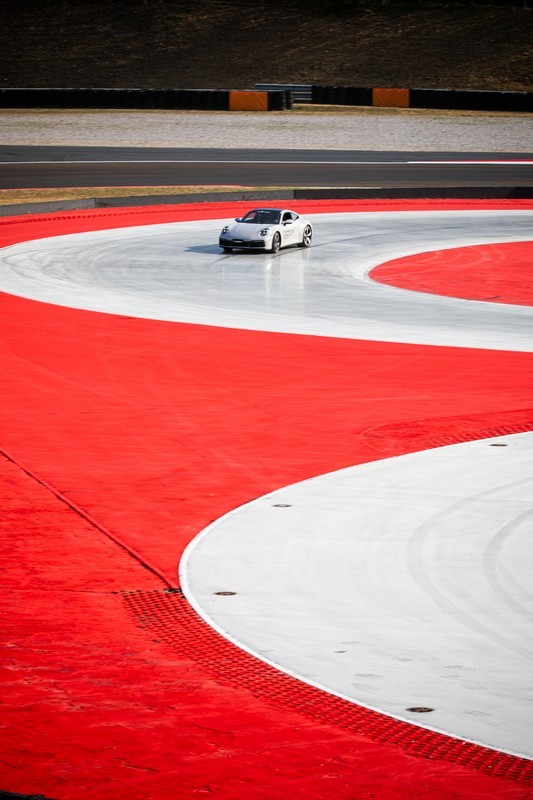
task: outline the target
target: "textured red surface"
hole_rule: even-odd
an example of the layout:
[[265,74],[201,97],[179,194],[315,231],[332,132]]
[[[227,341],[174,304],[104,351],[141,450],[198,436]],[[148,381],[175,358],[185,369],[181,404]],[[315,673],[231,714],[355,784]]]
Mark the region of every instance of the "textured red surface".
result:
[[393,260],[377,267],[371,273],[371,277],[376,281],[416,291],[451,296],[471,300],[533,306],[533,241],[525,241],[482,245],[434,251]]
[[[41,793],[56,799],[162,800],[210,795],[228,800],[269,800],[280,797],[346,800],[444,800],[474,798],[528,798],[530,790],[512,777],[494,778],[462,763],[451,763],[435,750],[430,758],[410,754],[395,742],[379,742],[341,726],[333,715],[311,716],[294,704],[283,708],[256,694],[243,673],[243,684],[224,682],[208,662],[222,657],[213,642],[205,641],[205,659],[159,634],[149,619],[136,626],[122,592],[163,592],[166,584],[127,552],[129,547],[172,584],[181,550],[196,532],[230,508],[288,483],[348,465],[431,446],[436,439],[473,438],[501,425],[517,431],[529,423],[533,359],[530,355],[304,337],[156,322],[71,310],[1,294],[1,449],[11,457],[0,461],[1,537],[3,576],[2,607],[8,655],[4,660],[0,790]],[[198,208],[60,215],[0,225],[2,243],[70,231],[199,217]],[[229,205],[201,209],[204,218],[234,216],[240,209]],[[323,211],[383,208],[384,203],[321,205]]]
[[296,711],[309,719],[330,724],[381,743],[398,745],[406,754],[432,758],[477,769],[489,775],[531,783],[533,776],[533,761],[518,758],[428,730],[414,729],[411,723],[400,721],[318,690],[256,659],[213,632],[212,628],[197,616],[179,590],[142,591],[125,593],[125,600],[134,619],[178,651],[185,652],[213,677],[227,686],[244,687],[256,697],[268,697],[268,702],[286,711]]

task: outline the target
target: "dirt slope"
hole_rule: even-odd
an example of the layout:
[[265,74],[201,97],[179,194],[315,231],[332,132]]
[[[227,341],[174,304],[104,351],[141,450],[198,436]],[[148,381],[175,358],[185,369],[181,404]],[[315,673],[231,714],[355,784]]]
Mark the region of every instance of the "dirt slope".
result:
[[78,86],[166,88],[250,88],[257,82],[313,83],[364,86],[386,86],[529,90],[533,89],[533,10],[501,6],[453,5],[438,8],[433,4],[404,4],[400,10],[382,10],[377,3],[344,17],[304,10],[301,4],[274,0],[234,0],[199,0],[193,4],[174,0],[134,0],[130,2],[107,0],[77,3],[4,0],[0,38],[0,86]]

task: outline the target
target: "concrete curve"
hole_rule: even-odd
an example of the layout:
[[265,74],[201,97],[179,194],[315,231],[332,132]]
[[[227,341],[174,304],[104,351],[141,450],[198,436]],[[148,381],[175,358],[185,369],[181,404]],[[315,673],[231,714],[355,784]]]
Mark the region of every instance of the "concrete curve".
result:
[[[531,552],[528,545],[533,517],[533,432],[449,446],[352,467],[278,490],[234,511],[206,528],[189,546],[181,562],[181,581],[188,599],[209,624],[243,648],[288,673],[346,699],[441,732],[531,759],[531,677],[533,598],[530,588]],[[410,709],[428,708],[427,714]]]
[[533,309],[414,293],[370,281],[368,274],[373,267],[391,258],[427,250],[481,243],[532,239],[532,211],[499,211],[441,212],[433,211],[310,215],[315,225],[314,246],[308,250],[288,249],[275,256],[252,253],[221,254],[216,242],[222,220],[170,224],[93,232],[32,241],[6,248],[0,254],[0,289],[13,294],[79,308],[156,319],[250,329],[360,339],[523,351],[533,349]]

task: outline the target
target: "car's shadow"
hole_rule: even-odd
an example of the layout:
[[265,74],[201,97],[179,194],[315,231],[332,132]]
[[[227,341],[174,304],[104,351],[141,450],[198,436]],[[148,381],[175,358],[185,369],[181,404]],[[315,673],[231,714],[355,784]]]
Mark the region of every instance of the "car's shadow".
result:
[[193,246],[184,248],[185,252],[208,253],[216,254],[220,254],[221,250],[217,245],[202,245],[200,246]]
[[265,250],[239,250],[236,248],[229,254],[224,253],[218,245],[203,245],[201,246],[193,246],[185,248],[185,252],[199,253],[221,255],[230,255],[234,256],[243,255],[252,255],[256,256],[265,255]]

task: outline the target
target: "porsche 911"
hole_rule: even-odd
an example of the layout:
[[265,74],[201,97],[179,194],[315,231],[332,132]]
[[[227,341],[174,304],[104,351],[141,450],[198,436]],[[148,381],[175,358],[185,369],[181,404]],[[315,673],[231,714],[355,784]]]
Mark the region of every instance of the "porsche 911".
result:
[[242,217],[223,227],[219,239],[219,244],[225,253],[229,253],[236,249],[261,251],[265,252],[276,253],[282,248],[291,246],[310,247],[312,240],[313,230],[310,222],[293,211],[285,209],[265,208],[256,208],[248,212]]

